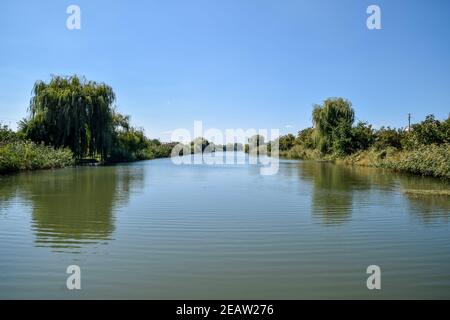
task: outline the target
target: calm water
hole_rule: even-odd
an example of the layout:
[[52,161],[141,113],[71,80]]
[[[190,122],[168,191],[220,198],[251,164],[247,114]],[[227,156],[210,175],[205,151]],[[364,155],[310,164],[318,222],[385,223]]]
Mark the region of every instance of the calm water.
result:
[[[446,197],[411,197],[403,194],[403,189],[448,189],[449,185],[435,180],[396,174],[376,169],[343,167],[325,163],[282,161],[277,176],[261,176],[256,165],[191,165],[175,166],[169,158],[108,167],[88,167],[36,172],[0,177],[0,298],[71,298],[206,299],[252,298],[256,299],[351,298],[450,298],[450,199]],[[382,290],[374,293],[366,288],[366,267],[375,264],[382,268]],[[82,272],[82,291],[66,290],[66,267],[73,264],[80,265]]]

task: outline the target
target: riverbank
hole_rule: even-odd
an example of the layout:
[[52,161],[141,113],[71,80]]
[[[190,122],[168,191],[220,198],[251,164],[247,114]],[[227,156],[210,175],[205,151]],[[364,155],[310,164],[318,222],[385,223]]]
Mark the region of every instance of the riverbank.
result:
[[170,157],[174,143],[163,143],[155,139],[151,140],[146,138],[143,134],[143,132],[132,129],[128,131],[122,131],[118,134],[111,152],[107,157],[103,158],[97,154],[90,157],[87,155],[81,158],[75,156],[74,152],[68,147],[58,147],[33,141],[27,137],[23,131],[14,132],[6,126],[0,126],[0,174],[7,174],[22,171],[49,169],[55,169],[79,165],[107,164],[148,160],[159,158]]
[[57,149],[25,140],[21,141],[20,140],[0,145],[0,174],[4,174],[27,170],[50,169],[67,167],[74,165],[75,161],[72,152],[67,148],[61,148]]
[[14,173],[22,171],[26,171],[52,169],[58,169],[80,165],[99,165],[121,163],[155,159],[169,157],[171,148],[163,144],[159,147],[154,147],[144,156],[134,159],[119,161],[107,161],[103,162],[97,159],[86,159],[76,160],[73,155],[70,149],[66,148],[55,148],[41,144],[37,144],[28,140],[20,140],[0,145],[0,175]]
[[417,175],[427,176],[450,180],[450,144],[445,144],[437,145],[434,144],[426,146],[427,145],[420,146],[413,150],[398,150],[394,148],[388,148],[381,150],[374,149],[357,152],[353,154],[345,156],[329,155],[322,155],[317,149],[307,149],[297,145],[287,152],[281,152],[281,156],[291,159],[304,160],[327,161],[331,161],[337,164],[353,165],[389,169],[398,172],[409,173]]

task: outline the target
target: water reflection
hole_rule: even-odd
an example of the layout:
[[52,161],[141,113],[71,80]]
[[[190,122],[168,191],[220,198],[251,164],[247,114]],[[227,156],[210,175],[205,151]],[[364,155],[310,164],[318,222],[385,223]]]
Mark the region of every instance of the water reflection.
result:
[[[391,171],[364,167],[341,166],[323,162],[310,162],[306,161],[298,163],[298,173],[302,180],[310,181],[313,186],[311,197],[311,203],[313,214],[321,219],[324,224],[341,224],[351,219],[355,197],[359,192],[368,190],[387,191],[391,194],[400,192],[407,201],[408,211],[418,216],[425,222],[431,222],[435,220],[450,217],[450,197],[443,195],[408,193],[409,190],[421,191],[446,190],[450,189],[449,184],[437,179],[396,173]],[[378,193],[379,204],[383,205],[382,193]],[[365,199],[357,199],[359,204],[363,203]],[[362,196],[368,197],[369,193]]]
[[348,168],[343,168],[324,162],[310,162],[306,161],[299,164],[299,174],[303,180],[311,181],[313,185],[311,197],[312,212],[317,217],[325,224],[339,224],[343,223],[351,218],[352,213],[353,193],[355,189],[364,188],[368,188],[369,184],[366,180],[357,175],[353,174]]
[[114,229],[114,210],[117,206],[126,204],[132,189],[142,187],[144,172],[142,167],[125,166],[120,167],[78,168],[61,170],[26,173],[8,177],[8,183],[3,184],[11,186],[0,189],[0,196],[3,202],[17,196],[23,204],[28,203],[32,208],[32,229],[35,235],[35,246],[50,247],[56,251],[73,252],[75,253],[88,244],[96,244],[111,240]]
[[[423,222],[428,223],[441,219],[449,220],[450,214],[450,197],[447,195],[432,194],[434,192],[439,193],[439,191],[446,191],[450,190],[450,184],[440,180],[424,177],[420,177],[407,175],[399,176],[399,181],[402,193],[408,201],[409,211],[422,219]],[[431,192],[431,194],[422,194],[422,191]]]

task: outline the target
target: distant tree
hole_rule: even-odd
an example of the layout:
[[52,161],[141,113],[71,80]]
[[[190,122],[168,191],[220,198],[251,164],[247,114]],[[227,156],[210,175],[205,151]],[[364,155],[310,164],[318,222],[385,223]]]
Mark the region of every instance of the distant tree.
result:
[[198,137],[191,141],[190,145],[191,149],[191,153],[200,153],[204,152],[206,148],[210,145],[210,142],[206,139],[202,137]]
[[307,128],[300,131],[299,132],[295,142],[296,145],[300,145],[308,149],[313,149],[315,148],[314,137],[314,128]]
[[[434,115],[428,115],[425,120],[419,123],[411,125],[411,131],[407,133],[406,140],[406,145],[409,147],[414,147],[419,145],[440,144],[448,141],[448,127],[446,121],[442,122],[436,119],[435,119]],[[447,122],[449,121],[447,118]]]
[[291,134],[289,134],[287,135],[281,136],[279,139],[279,150],[282,151],[287,151],[291,149],[294,146],[295,142],[295,136]]
[[403,134],[401,130],[397,130],[389,127],[381,127],[380,129],[376,131],[375,136],[375,141],[374,145],[377,150],[379,150],[384,149],[388,147],[392,147],[397,149],[401,149],[402,147]]
[[315,105],[312,116],[317,135],[317,140],[318,146],[321,152],[326,153],[334,152],[338,154],[343,154],[347,153],[349,148],[348,146],[351,141],[351,128],[354,121],[354,111],[350,101],[342,98],[329,98],[321,105]]
[[372,146],[375,141],[375,133],[371,125],[366,122],[359,122],[356,126],[352,128],[351,139],[351,147],[353,152],[360,150],[367,150]]
[[256,147],[258,147],[265,144],[265,140],[264,136],[258,134],[253,136],[248,139],[249,145]]

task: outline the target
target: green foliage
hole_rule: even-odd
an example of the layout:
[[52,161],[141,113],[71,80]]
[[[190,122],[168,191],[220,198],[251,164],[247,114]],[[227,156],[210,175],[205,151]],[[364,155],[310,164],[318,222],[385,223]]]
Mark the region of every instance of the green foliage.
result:
[[191,152],[192,154],[204,152],[206,148],[210,145],[210,142],[206,139],[202,137],[198,137],[191,141],[190,146]]
[[354,121],[354,111],[351,102],[342,98],[330,98],[324,101],[323,105],[315,105],[312,116],[316,131],[316,135],[317,145],[320,151],[324,153],[329,153],[346,154],[349,150],[349,146],[351,139],[351,128]]
[[331,142],[332,150],[335,155],[342,156],[352,153],[353,149],[353,145],[352,144],[353,140],[352,133],[352,126],[345,122],[340,122],[333,131],[333,134]]
[[370,148],[374,143],[376,138],[375,133],[371,125],[366,122],[359,122],[356,126],[352,128],[351,137],[351,150],[352,152],[360,150],[366,150]]
[[264,136],[257,134],[255,135],[254,135],[248,139],[248,142],[250,146],[258,148],[260,146],[265,144],[265,140]]
[[296,139],[294,135],[290,134],[287,135],[283,136],[281,136],[278,140],[279,146],[279,150],[282,151],[287,151],[291,149],[294,146],[295,142]]
[[113,112],[112,105],[115,100],[115,95],[111,87],[75,76],[67,77],[53,76],[49,83],[38,81],[34,86],[29,108],[30,118],[21,122],[20,127],[27,137],[36,142],[40,142],[57,147],[70,147],[77,159],[87,155],[99,154],[104,159],[110,151],[112,139],[112,120]]
[[158,139],[149,140],[145,135],[143,130],[134,128],[130,124],[130,117],[122,115],[118,113],[114,113],[113,118],[113,123],[114,129],[112,150],[108,159],[109,162],[126,162],[166,157],[170,157],[172,149],[175,145],[174,143],[161,143]]
[[412,124],[411,131],[406,134],[403,143],[406,148],[410,149],[415,148],[421,145],[437,144],[450,143],[450,117],[445,121],[440,121],[435,119],[434,115],[428,115],[425,120],[417,124]]
[[318,149],[305,148],[302,144],[297,144],[292,148],[288,151],[283,154],[285,156],[290,159],[305,160],[317,160],[321,159],[322,155]]
[[429,176],[439,177],[443,178],[450,179],[450,144],[442,144],[440,145],[432,144],[430,145],[422,145],[413,150],[408,150],[400,153],[399,158],[393,158],[387,157],[385,161],[380,165],[383,167],[399,171]]
[[73,153],[67,148],[55,149],[49,146],[41,145],[25,140],[17,140],[0,145],[0,174],[1,174],[23,170],[48,169],[53,168],[60,168],[72,165],[73,163]]
[[86,80],[75,76],[67,77],[53,76],[48,84],[38,80],[33,89],[33,96],[29,106],[30,117],[21,121],[19,125],[20,132],[25,136],[33,141],[56,147],[67,147],[71,149],[77,160],[81,161],[83,157],[99,157],[103,160],[113,162],[143,160],[167,155],[167,146],[162,146],[158,140],[149,141],[145,136],[143,130],[133,128],[130,124],[130,117],[116,112],[112,106],[115,100],[115,95],[111,87],[105,84]]
[[147,153],[148,159],[161,158],[165,158],[170,157],[173,149],[177,144],[178,143],[162,143],[158,140],[151,140],[147,149]]
[[314,132],[315,132],[314,128],[307,128],[300,131],[299,132],[297,137],[295,141],[295,145],[300,145],[304,147],[305,148],[314,149],[315,147],[315,141]]
[[5,125],[1,125],[1,122],[0,125],[0,146],[1,146],[7,143],[19,140],[21,140],[21,139],[18,134],[12,131],[9,127]]
[[312,116],[315,127],[300,131],[291,148],[291,136],[284,136],[280,138],[280,147],[282,155],[292,159],[313,160],[331,160],[348,164],[379,167],[417,174],[450,179],[450,115],[445,121],[439,121],[432,115],[427,116],[425,120],[417,124],[413,124],[410,131],[383,127],[378,130],[374,130],[371,125],[365,122],[360,122],[353,127],[354,113],[350,101],[340,98],[327,99],[322,105],[315,105]]
[[113,147],[109,157],[107,161],[114,162],[126,162],[130,161],[143,160],[148,158],[146,151],[148,146],[148,142],[143,132],[143,131],[130,128],[129,130],[117,132],[113,138]]
[[375,133],[375,141],[374,146],[377,150],[381,150],[386,148],[391,147],[398,149],[402,149],[402,142],[404,138],[404,133],[400,130],[393,129],[389,127],[382,127]]

